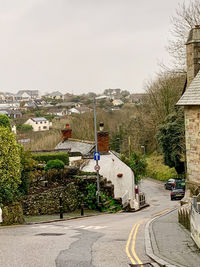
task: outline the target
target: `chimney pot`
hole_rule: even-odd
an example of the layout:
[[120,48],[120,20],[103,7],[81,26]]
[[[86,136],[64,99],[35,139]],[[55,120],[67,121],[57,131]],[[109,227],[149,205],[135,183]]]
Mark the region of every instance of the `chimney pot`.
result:
[[104,129],[104,122],[100,122],[99,124],[100,128],[100,131],[103,131]]
[[64,129],[60,131],[62,132],[62,140],[63,142],[67,140],[72,137],[72,130],[69,125],[70,124],[66,124]]

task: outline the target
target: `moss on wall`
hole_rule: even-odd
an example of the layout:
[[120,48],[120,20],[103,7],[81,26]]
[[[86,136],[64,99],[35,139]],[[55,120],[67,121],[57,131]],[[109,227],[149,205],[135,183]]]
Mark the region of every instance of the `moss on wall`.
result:
[[51,189],[47,190],[42,193],[30,195],[25,197],[22,202],[23,209],[24,213],[24,215],[34,215],[51,214],[58,213],[60,205],[59,200],[60,195],[62,194],[63,204],[63,210],[64,212],[71,211],[75,210],[78,207],[79,203],[78,191],[76,185],[75,187],[74,183],[71,183],[66,186],[61,186]]

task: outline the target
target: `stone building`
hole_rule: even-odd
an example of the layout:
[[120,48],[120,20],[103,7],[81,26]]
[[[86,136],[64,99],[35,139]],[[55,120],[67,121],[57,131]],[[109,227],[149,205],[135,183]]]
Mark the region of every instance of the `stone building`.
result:
[[180,99],[176,105],[184,106],[185,122],[186,148],[186,160],[187,164],[186,185],[186,192],[185,199],[186,199],[194,194],[196,195],[200,190],[200,26],[196,25],[190,32],[186,43],[187,59],[187,82],[186,86],[185,91]]

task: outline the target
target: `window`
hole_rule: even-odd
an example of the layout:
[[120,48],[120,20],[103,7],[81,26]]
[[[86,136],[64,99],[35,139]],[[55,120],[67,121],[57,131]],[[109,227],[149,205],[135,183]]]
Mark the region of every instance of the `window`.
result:
[[47,129],[47,126],[43,126],[43,129]]

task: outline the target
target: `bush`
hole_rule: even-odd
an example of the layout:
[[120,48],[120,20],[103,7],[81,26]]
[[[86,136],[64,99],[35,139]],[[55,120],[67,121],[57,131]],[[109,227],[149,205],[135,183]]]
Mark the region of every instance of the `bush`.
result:
[[153,153],[148,159],[147,157],[147,162],[146,175],[151,178],[162,181],[165,181],[171,178],[177,178],[177,176],[178,176],[176,171],[175,168],[171,168],[166,165],[164,165],[163,161],[163,156],[156,153]]
[[84,205],[89,209],[95,209],[97,208],[97,204],[96,189],[96,184],[91,184],[87,185],[86,189],[87,191],[84,197]]
[[61,153],[42,153],[32,154],[33,159],[34,159],[40,162],[44,162],[46,163],[50,160],[54,160],[58,159],[62,161],[65,165],[69,165],[69,155],[67,153],[63,153],[63,152]]
[[30,125],[26,124],[20,124],[17,126],[17,130],[25,132],[32,131],[33,129],[34,128]]
[[12,202],[17,195],[17,191],[18,187],[21,182],[21,172],[20,157],[20,153],[19,148],[14,135],[7,127],[0,127],[0,203],[8,203]]
[[0,114],[0,127],[5,127],[9,129],[11,132],[11,127],[9,118],[5,115],[4,114]]
[[54,160],[52,160],[48,161],[45,167],[46,172],[48,170],[54,169],[61,170],[59,169],[64,169],[65,164],[64,163],[64,162],[58,159]]

